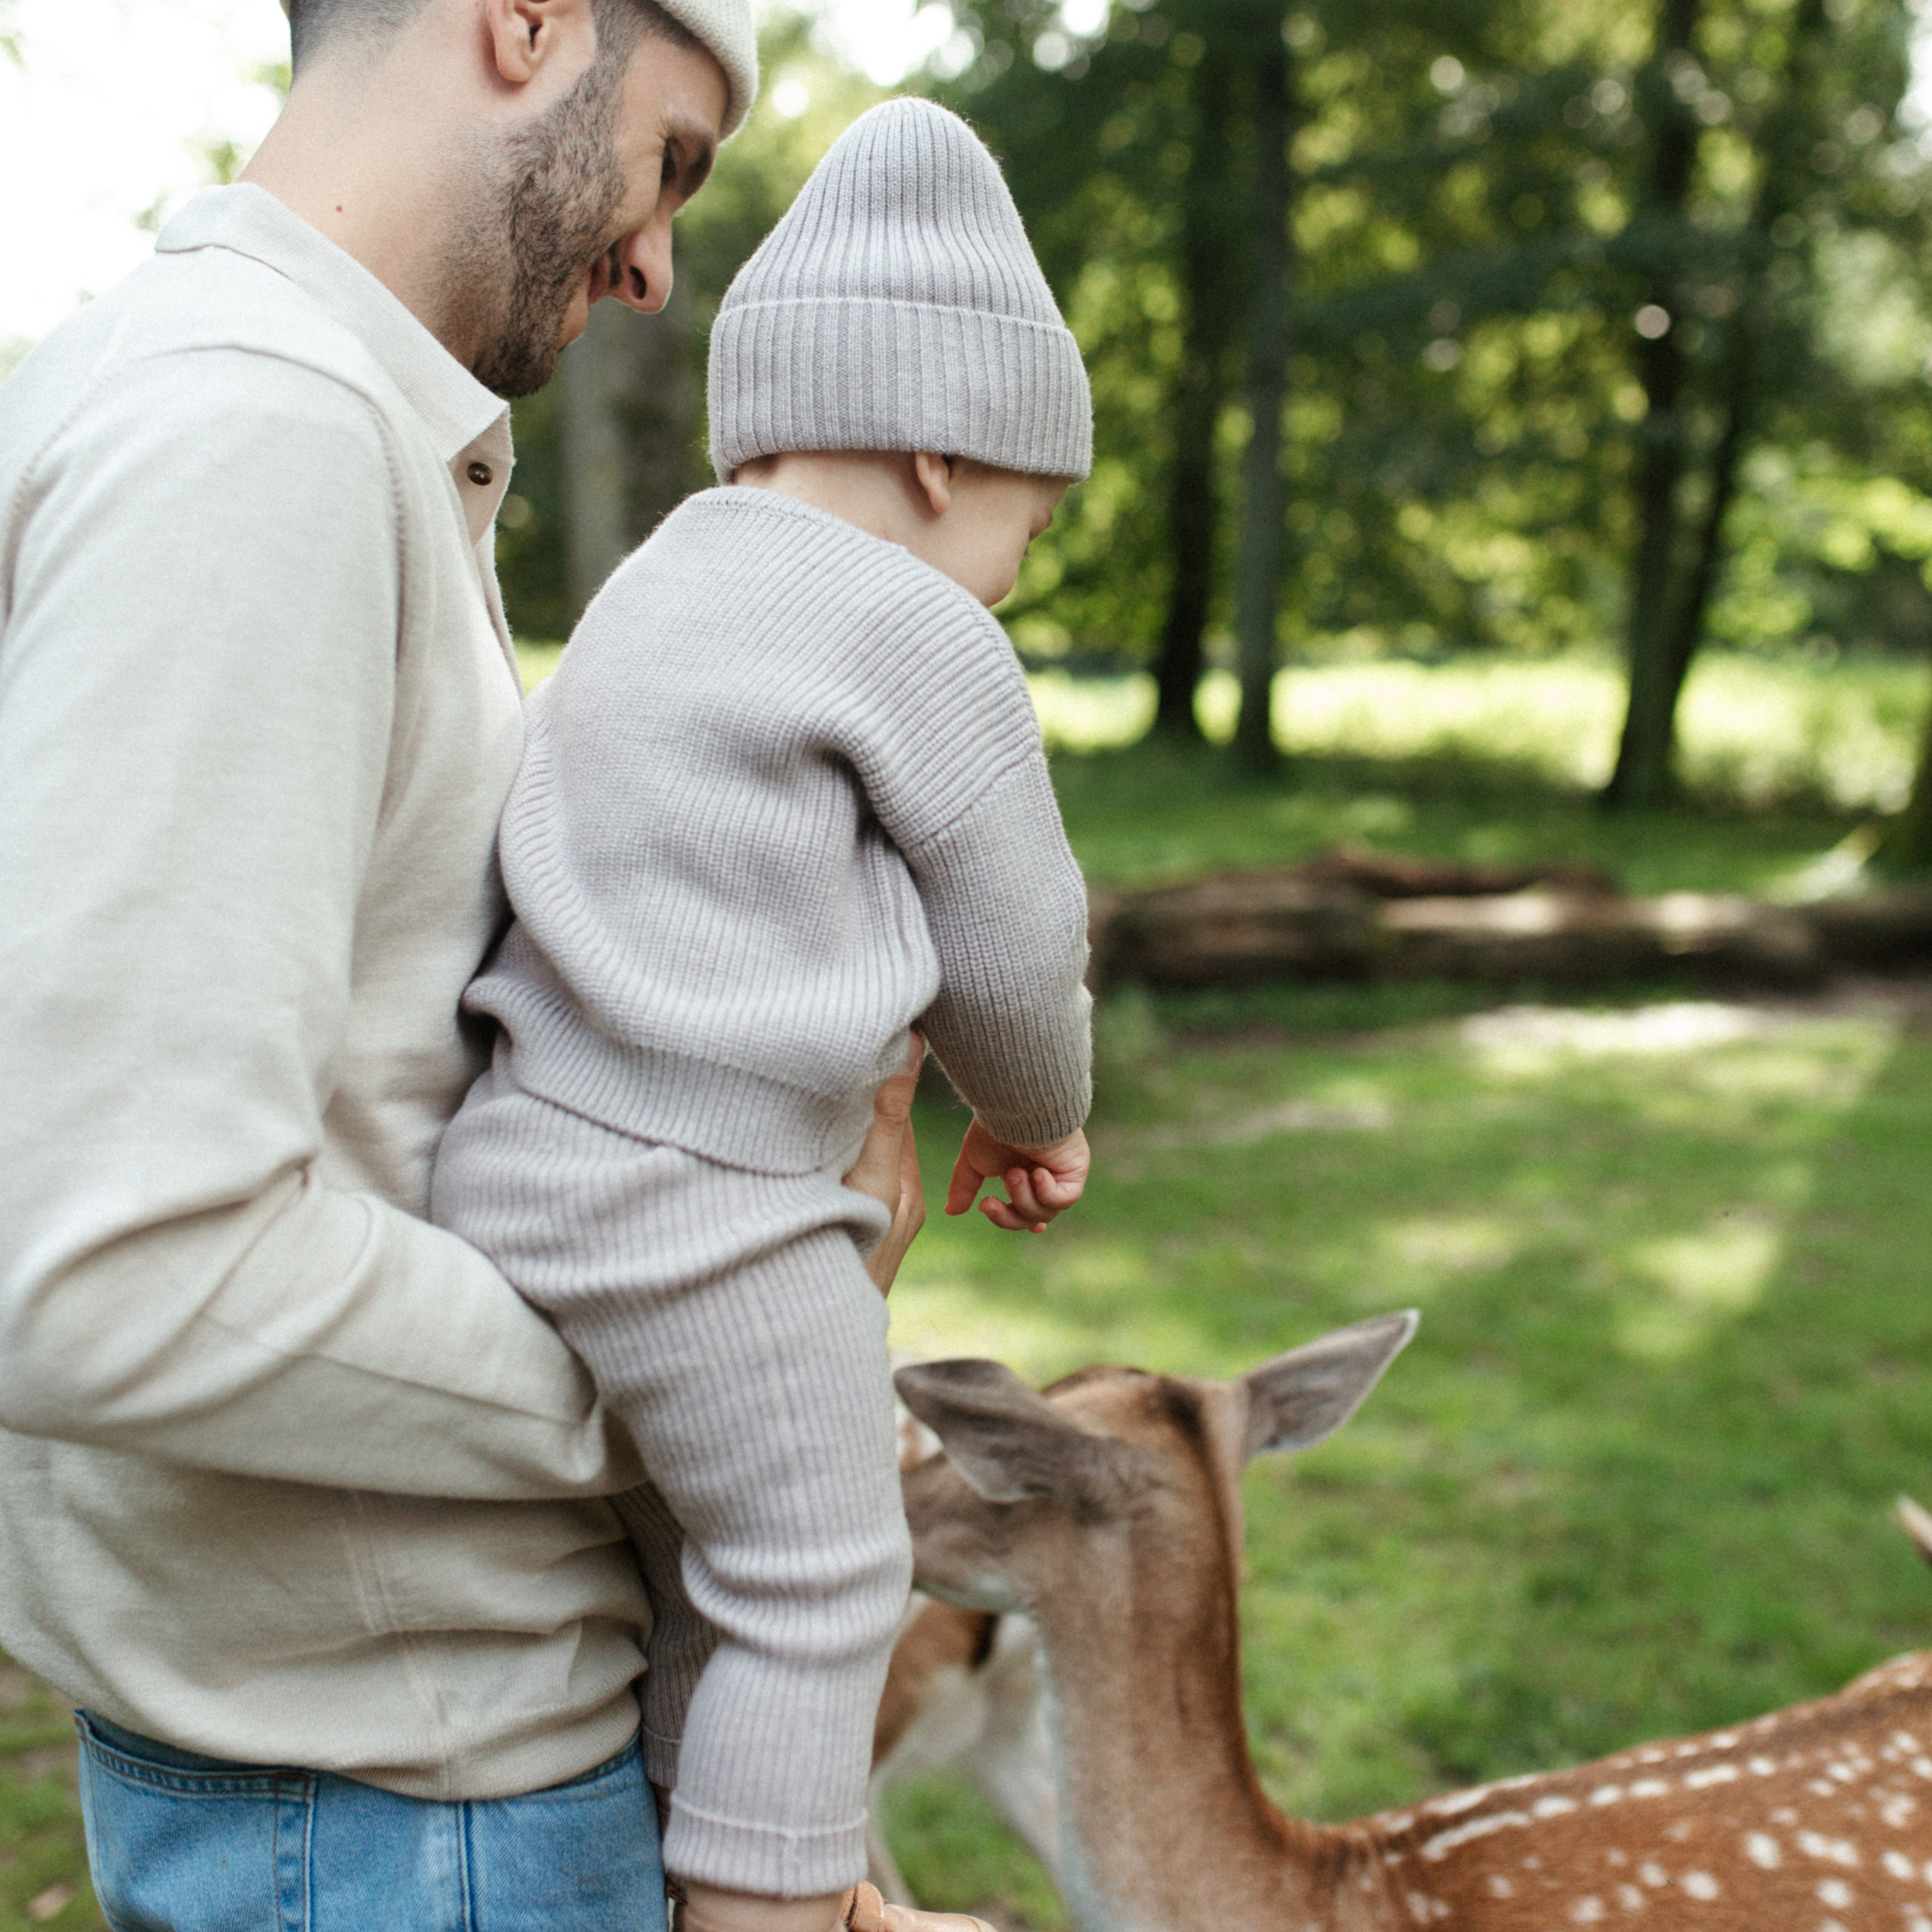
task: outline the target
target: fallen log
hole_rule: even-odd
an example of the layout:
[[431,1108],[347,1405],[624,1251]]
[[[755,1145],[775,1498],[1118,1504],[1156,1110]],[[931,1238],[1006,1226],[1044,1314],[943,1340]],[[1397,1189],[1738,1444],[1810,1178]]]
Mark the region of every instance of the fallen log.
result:
[[1537,890],[1485,897],[1417,899],[1391,902],[1379,908],[1376,971],[1388,979],[1447,978],[1499,983],[1531,980],[1570,987],[1694,972],[1702,978],[1741,985],[1798,988],[1818,984],[1827,967],[1824,950],[1808,922],[1792,911],[1736,896],[1682,892],[1640,900]]
[[1312,883],[1292,870],[1273,874],[1223,874],[1179,886],[1090,895],[1091,980],[1098,987],[1131,978],[1157,988],[1188,989],[1242,986],[1283,976],[1320,979],[1362,977],[1368,972],[1375,941],[1375,903],[1359,892]]
[[1814,986],[1840,955],[1834,947],[1902,947],[1917,929],[1903,910],[1862,926],[1841,918],[1828,945],[1815,908],[1801,912],[1732,895],[1675,893],[1649,899],[1543,888],[1500,893],[1378,898],[1349,887],[1320,883],[1298,867],[1274,874],[1226,874],[1185,885],[1093,894],[1090,909],[1095,987],[1136,980],[1160,991],[1242,987],[1271,980],[1455,978],[1500,985],[1534,981],[1571,987],[1690,974],[1712,983],[1788,989]]
[[1522,866],[1457,862],[1380,853],[1362,847],[1341,844],[1281,870],[1314,885],[1356,891],[1374,899],[1497,895],[1541,886],[1581,894],[1621,896],[1623,889],[1618,880],[1598,867],[1566,862]]
[[1876,970],[1932,962],[1932,890],[1901,888],[1817,902],[1802,909],[1833,966]]

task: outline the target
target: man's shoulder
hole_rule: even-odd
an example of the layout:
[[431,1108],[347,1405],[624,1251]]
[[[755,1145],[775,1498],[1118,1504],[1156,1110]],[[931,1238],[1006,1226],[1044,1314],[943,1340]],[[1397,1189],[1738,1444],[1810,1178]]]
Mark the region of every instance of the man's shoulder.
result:
[[211,248],[154,258],[52,333],[0,389],[0,476],[17,471],[61,431],[82,425],[92,408],[108,409],[162,441],[228,423],[240,428],[260,424],[264,406],[282,426],[308,421],[379,439],[384,422],[405,418],[408,405],[368,348],[309,295],[269,266],[228,249]]

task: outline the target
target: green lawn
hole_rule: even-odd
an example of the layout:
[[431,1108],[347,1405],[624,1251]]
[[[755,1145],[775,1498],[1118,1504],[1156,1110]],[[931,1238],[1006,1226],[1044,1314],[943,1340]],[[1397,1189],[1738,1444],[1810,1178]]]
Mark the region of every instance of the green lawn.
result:
[[[1041,1239],[1003,1237],[976,1220],[939,1224],[915,1251],[894,1297],[894,1343],[912,1352],[995,1354],[1041,1380],[1096,1357],[1222,1375],[1363,1314],[1416,1305],[1424,1328],[1362,1413],[1331,1444],[1249,1474],[1248,1708],[1264,1782],[1283,1805],[1333,1820],[1457,1784],[1594,1755],[1644,1737],[1717,1724],[1832,1688],[1879,1657],[1932,1641],[1932,1581],[1888,1517],[1898,1490],[1932,1494],[1932,1280],[1924,1206],[1932,1120],[1932,1035],[1895,1011],[1762,1010],[1688,1001],[1512,1009],[1374,1026],[1413,1008],[1282,992],[1254,1008],[1124,997],[1108,1013],[1095,1180],[1077,1213]],[[1043,1926],[1059,1923],[1035,1868],[980,1807],[943,1781],[908,1792],[891,1824],[909,1877],[935,1904],[982,1901]],[[923,1119],[929,1178],[939,1181],[962,1117],[935,1102]]]
[[57,1932],[94,1932],[103,1925],[87,1876],[75,1781],[75,1732],[68,1707],[27,1674],[0,1660],[0,1932],[28,1932],[29,1927],[49,1926]]

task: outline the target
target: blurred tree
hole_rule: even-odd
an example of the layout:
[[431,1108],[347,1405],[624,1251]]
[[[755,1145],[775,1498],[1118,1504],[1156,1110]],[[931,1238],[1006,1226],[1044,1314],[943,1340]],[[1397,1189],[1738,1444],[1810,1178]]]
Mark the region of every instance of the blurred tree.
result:
[[1888,862],[1898,869],[1912,872],[1932,871],[1932,711],[1928,715],[1913,790],[1906,808],[1892,828],[1884,856]]
[[1181,133],[1188,156],[1180,192],[1179,292],[1182,314],[1180,354],[1171,396],[1174,443],[1167,494],[1170,584],[1157,662],[1156,728],[1173,737],[1199,739],[1194,699],[1204,668],[1204,641],[1214,588],[1224,501],[1216,439],[1235,372],[1234,349],[1241,337],[1242,282],[1248,279],[1244,230],[1234,156],[1242,50],[1223,19],[1202,20],[1209,34],[1185,30],[1175,38],[1174,58],[1190,75]]
[[1624,238],[1630,263],[1642,271],[1644,300],[1636,312],[1634,363],[1646,403],[1639,429],[1635,495],[1638,530],[1631,568],[1626,622],[1631,694],[1622,753],[1607,795],[1620,802],[1652,805],[1665,783],[1680,671],[1672,676],[1672,612],[1687,436],[1683,335],[1675,324],[1685,312],[1683,279],[1687,215],[1700,131],[1691,79],[1703,76],[1694,51],[1702,0],[1661,0],[1655,53],[1637,78],[1635,92],[1651,147],[1646,179]]
[[566,579],[572,604],[581,610],[617,564],[685,494],[700,409],[701,375],[691,325],[689,279],[678,278],[664,310],[645,319],[611,300],[595,307],[584,335],[559,361],[558,418],[566,525]]
[[1278,760],[1271,723],[1285,545],[1285,491],[1281,467],[1281,425],[1287,391],[1291,333],[1291,267],[1292,75],[1284,23],[1265,9],[1255,24],[1253,62],[1255,168],[1251,201],[1253,280],[1247,343],[1245,399],[1250,427],[1242,462],[1240,538],[1236,570],[1237,641],[1241,692],[1235,744],[1243,761],[1254,772],[1268,773]]

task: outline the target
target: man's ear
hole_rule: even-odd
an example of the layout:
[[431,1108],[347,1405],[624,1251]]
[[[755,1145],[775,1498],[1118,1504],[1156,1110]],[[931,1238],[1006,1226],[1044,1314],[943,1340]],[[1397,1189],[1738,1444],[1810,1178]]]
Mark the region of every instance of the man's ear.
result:
[[1257,1366],[1241,1378],[1249,1398],[1246,1456],[1310,1446],[1335,1432],[1349,1419],[1416,1330],[1420,1317],[1412,1310],[1370,1319],[1332,1332],[1310,1343]]
[[934,518],[941,516],[952,507],[955,458],[921,452],[912,456],[915,488]]
[[557,59],[568,42],[582,40],[586,44],[586,60],[594,55],[595,22],[588,0],[482,0],[490,55],[499,77],[511,87],[523,87],[535,79],[543,66]]
[[951,1465],[974,1491],[991,1502],[1014,1503],[1032,1497],[1054,1497],[1083,1516],[1102,1513],[1126,1494],[1128,1449],[1120,1441],[1078,1429],[1003,1364],[985,1359],[957,1359],[908,1366],[896,1373],[893,1383],[908,1409],[939,1436]]

